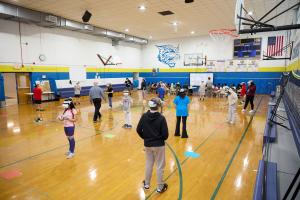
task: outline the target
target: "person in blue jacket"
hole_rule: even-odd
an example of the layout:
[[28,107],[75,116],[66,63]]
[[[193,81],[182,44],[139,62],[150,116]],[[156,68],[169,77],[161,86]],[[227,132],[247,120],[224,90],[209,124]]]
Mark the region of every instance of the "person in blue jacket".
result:
[[188,116],[190,99],[188,98],[190,97],[186,96],[186,93],[184,89],[180,89],[178,96],[176,96],[173,102],[176,106],[176,114],[177,120],[176,125],[175,136],[180,136],[180,129],[181,117],[182,119],[182,125],[183,123],[182,129],[182,133],[181,137],[184,138],[188,138],[187,132],[186,129],[186,121]]

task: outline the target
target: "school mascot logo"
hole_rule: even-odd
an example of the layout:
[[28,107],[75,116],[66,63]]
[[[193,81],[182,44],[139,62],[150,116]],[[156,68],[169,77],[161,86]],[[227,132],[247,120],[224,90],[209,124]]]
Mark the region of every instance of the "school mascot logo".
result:
[[158,60],[163,63],[169,66],[170,67],[175,67],[176,63],[176,62],[179,58],[179,44],[178,47],[177,47],[170,45],[156,45],[159,51],[158,56]]

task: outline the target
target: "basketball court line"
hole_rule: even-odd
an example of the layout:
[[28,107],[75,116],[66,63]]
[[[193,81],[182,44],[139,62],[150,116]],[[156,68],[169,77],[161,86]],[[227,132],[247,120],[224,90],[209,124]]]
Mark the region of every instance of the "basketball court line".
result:
[[216,197],[218,193],[229,170],[237,154],[242,142],[243,142],[244,139],[248,130],[259,107],[263,98],[264,97],[261,97],[257,107],[255,111],[254,115],[252,115],[248,124],[245,130],[244,131],[242,136],[231,158],[227,164],[227,165],[223,174],[217,185],[217,186],[214,191],[210,199],[210,200],[214,200]]

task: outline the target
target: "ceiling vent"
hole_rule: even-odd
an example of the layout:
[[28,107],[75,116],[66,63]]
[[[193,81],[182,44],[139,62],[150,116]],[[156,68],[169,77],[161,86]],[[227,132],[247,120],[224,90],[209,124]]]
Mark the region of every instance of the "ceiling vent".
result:
[[45,15],[45,21],[48,22],[52,23],[57,24],[58,20],[58,17],[56,16],[51,15],[47,15],[46,17]]
[[193,3],[195,1],[193,0],[185,0],[185,3]]
[[175,14],[171,11],[168,10],[166,11],[157,12],[160,14],[163,16],[165,16]]

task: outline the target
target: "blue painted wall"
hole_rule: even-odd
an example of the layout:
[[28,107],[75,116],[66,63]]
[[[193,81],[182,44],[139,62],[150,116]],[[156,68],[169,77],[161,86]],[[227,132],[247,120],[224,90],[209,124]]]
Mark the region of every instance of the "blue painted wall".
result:
[[[214,84],[222,84],[226,83],[228,85],[233,84],[237,84],[242,82],[246,82],[252,80],[256,83],[257,87],[257,93],[262,94],[269,94],[273,90],[274,90],[279,81],[281,74],[280,72],[214,72]],[[139,77],[144,77],[147,82],[154,82],[163,81],[169,83],[174,83],[179,82],[183,85],[184,84],[189,84],[189,79],[190,73],[186,72],[157,72],[155,76],[150,72],[147,73],[141,72]],[[50,81],[51,88],[56,94],[57,90],[56,87],[55,80],[64,80],[69,79],[69,72],[32,72],[31,75],[31,83],[33,89],[33,85],[36,80],[43,80],[42,76],[46,75],[45,79]],[[133,73],[121,72],[99,72],[100,78],[120,78],[133,77]],[[92,79],[96,77],[96,72],[87,72],[87,79]]]
[[5,97],[4,84],[4,79],[1,73],[0,74],[0,101],[5,101]]
[[[57,91],[55,80],[64,80],[69,79],[69,73],[67,72],[33,72],[29,75],[31,75],[31,87],[33,90],[35,82],[35,81],[48,80],[49,80],[51,89],[56,95]],[[47,76],[45,77],[47,78],[42,78],[43,75]]]
[[[228,85],[233,84],[237,85],[238,83],[245,82],[252,80],[254,81],[257,87],[257,94],[270,94],[271,91],[275,90],[276,86],[279,82],[281,76],[281,72],[214,72],[214,81],[213,79],[214,84],[218,84],[218,83],[222,84],[226,83]],[[140,77],[144,77],[147,82],[154,82],[163,81],[169,83],[174,83],[179,82],[183,85],[184,84],[189,84],[189,73],[185,72],[179,73],[181,72],[158,72],[154,77],[152,73],[140,73]]]

